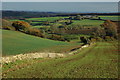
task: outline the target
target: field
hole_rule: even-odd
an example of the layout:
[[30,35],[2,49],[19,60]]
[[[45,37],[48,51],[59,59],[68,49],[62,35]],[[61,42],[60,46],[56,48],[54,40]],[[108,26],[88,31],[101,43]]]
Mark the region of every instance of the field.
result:
[[[101,23],[102,25],[104,21],[100,20],[94,20],[87,19],[83,20],[73,20],[73,23],[70,25],[77,25],[75,24],[80,25],[86,27],[100,27]],[[65,18],[69,18],[67,17],[42,17],[38,18],[27,18],[24,20],[21,21],[35,21],[30,23],[32,24],[42,24],[44,21],[55,22],[53,21],[61,19]],[[99,16],[101,19],[108,20],[118,21],[119,16]],[[51,25],[46,26],[44,25],[40,26],[42,25],[34,25],[31,27],[38,28],[44,27],[48,27]],[[61,25],[61,22],[65,22],[68,20],[62,20],[58,22],[57,25]],[[16,19],[12,19],[14,20],[9,20],[12,21],[20,21]],[[57,24],[55,23],[49,23],[52,24]]]
[[87,26],[90,27],[88,26],[93,27],[98,27],[102,24],[103,24],[104,21],[98,20],[94,20],[84,19],[86,20],[77,21],[79,20],[74,20],[72,24],[70,25],[74,24],[72,25],[76,24],[87,27]]
[[68,18],[66,17],[44,17],[42,18],[29,18],[26,20],[32,20],[45,21],[53,21],[64,18]]
[[[27,20],[27,21],[34,21],[34,22],[31,22],[31,23],[42,23],[43,21],[49,21],[49,22],[52,22],[56,20],[63,19],[63,18],[68,18],[68,17],[41,17],[41,18],[26,18],[25,20],[22,20],[23,21]],[[89,20],[89,19],[81,20],[80,22],[79,20],[73,20],[73,24],[79,24],[79,25],[92,25],[92,26],[98,26],[103,23],[104,21],[100,21],[100,20]],[[110,17],[100,16],[102,18],[106,19],[106,18],[109,18]],[[16,19],[10,20],[10,21],[20,21]],[[58,22],[66,22],[67,20],[62,20]],[[37,22],[37,21],[41,21],[41,22]],[[114,17],[115,19],[116,17]],[[111,18],[111,17],[110,18]],[[113,18],[113,17],[112,18]],[[36,22],[35,21],[36,21]]]
[[118,18],[120,18],[120,16],[99,16],[101,19],[108,20],[118,21]]
[[3,43],[2,48],[3,46],[3,56],[12,55],[14,55],[22,53],[38,52],[65,52],[70,50],[75,47],[77,47],[81,45],[81,43],[76,43],[74,44],[66,42],[57,41],[45,39],[29,35],[19,32],[15,31],[2,30],[3,35],[2,39]]
[[[3,63],[2,72],[2,77],[5,78],[118,78],[118,55],[119,57],[118,50],[118,42],[117,37],[115,32],[117,29],[115,25],[112,21],[116,22],[118,17],[116,16],[102,16],[94,17],[90,18],[86,16],[86,18],[82,20],[81,18],[85,18],[84,17],[77,15],[76,16],[69,18],[71,16],[63,17],[49,17],[27,18],[23,18],[18,19],[16,18],[9,21],[23,21],[28,22],[31,26],[30,30],[26,31],[28,27],[26,28],[24,22],[20,23],[20,25],[15,24],[20,27],[25,27],[25,28],[21,28],[17,31],[6,30],[4,29],[9,29],[9,25],[8,24],[8,28],[2,28],[2,55],[4,60],[7,55],[8,62],[11,58],[8,59],[9,55],[10,56],[21,54],[32,53],[36,56],[35,52],[39,54],[40,53],[56,53],[61,53],[65,55],[65,56],[61,57],[49,58],[50,57],[45,58],[41,58],[38,56],[35,58],[25,59],[21,58],[13,62],[7,63]],[[84,44],[92,44],[87,47],[86,48],[78,49]],[[101,27],[101,26],[105,21],[106,20],[113,20],[108,22]],[[41,34],[43,34],[45,38],[38,37],[36,36],[41,36]],[[70,55],[70,54],[74,49],[75,53]],[[17,26],[12,25],[12,26],[16,27]],[[17,58],[19,58],[18,55]],[[98,18],[100,17],[101,19]],[[35,29],[32,28],[37,28]]]
[[92,47],[85,48],[77,54],[75,55],[70,56],[65,58],[49,59],[39,59],[29,60],[17,61],[14,63],[4,64],[3,71],[3,78],[7,77],[8,78],[118,78],[118,59],[117,42],[98,42],[91,46]]
[[31,26],[34,28],[45,28],[43,27],[47,28],[50,28],[50,26]]
[[[86,27],[100,27],[100,25],[104,23],[104,21],[98,20],[92,20],[87,19],[83,20],[73,20],[73,23],[69,25],[73,26],[76,25],[80,25]],[[53,24],[59,26],[63,24],[61,23],[68,21],[66,20],[62,20],[56,23],[50,23],[51,26]],[[42,25],[44,26],[38,26],[40,25],[36,26],[31,26],[34,28],[48,27],[51,27],[48,25],[49,26]],[[38,23],[40,22],[36,22],[36,23]],[[34,23],[35,23],[35,22],[31,22]]]

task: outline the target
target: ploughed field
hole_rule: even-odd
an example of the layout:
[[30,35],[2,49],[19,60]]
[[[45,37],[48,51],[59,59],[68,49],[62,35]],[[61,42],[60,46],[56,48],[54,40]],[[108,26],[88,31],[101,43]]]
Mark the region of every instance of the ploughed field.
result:
[[98,42],[91,46],[83,49],[77,54],[69,56],[64,58],[48,59],[35,59],[29,60],[17,61],[14,63],[4,64],[3,67],[3,78],[7,77],[8,78],[117,78],[118,76],[118,56],[117,45],[117,41],[115,42]]

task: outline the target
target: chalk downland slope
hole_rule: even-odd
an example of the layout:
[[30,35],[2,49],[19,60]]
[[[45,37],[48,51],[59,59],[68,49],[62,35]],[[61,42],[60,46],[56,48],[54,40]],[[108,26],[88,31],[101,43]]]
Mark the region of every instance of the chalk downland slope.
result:
[[3,56],[14,55],[27,53],[40,52],[53,52],[58,53],[70,51],[72,49],[76,47],[78,47],[82,44],[78,43],[70,43],[66,42],[58,41],[51,40],[37,37],[29,35],[19,32],[16,31],[2,30],[2,42],[3,42],[2,46]]
[[5,64],[3,68],[3,79],[4,77],[11,78],[118,78],[118,58],[117,43],[115,42],[109,42],[111,43],[105,42],[100,42],[90,47],[85,48],[78,54],[63,58],[53,59],[37,59],[18,61],[14,63]]

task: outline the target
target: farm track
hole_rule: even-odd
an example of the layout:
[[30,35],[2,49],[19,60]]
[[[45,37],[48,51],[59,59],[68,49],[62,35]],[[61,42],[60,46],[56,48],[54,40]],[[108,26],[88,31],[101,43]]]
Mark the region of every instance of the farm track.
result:
[[[118,58],[117,51],[114,51],[112,50],[117,48],[115,47],[117,46],[113,45],[115,43],[100,42],[93,46],[86,48],[83,50],[78,54],[71,56],[63,58],[53,59],[47,59],[42,61],[42,59],[38,59],[33,61],[33,64],[27,65],[29,66],[24,66],[24,67],[14,71],[7,72],[3,77],[12,78],[10,77],[17,78],[118,78]],[[30,63],[29,61],[28,63]]]

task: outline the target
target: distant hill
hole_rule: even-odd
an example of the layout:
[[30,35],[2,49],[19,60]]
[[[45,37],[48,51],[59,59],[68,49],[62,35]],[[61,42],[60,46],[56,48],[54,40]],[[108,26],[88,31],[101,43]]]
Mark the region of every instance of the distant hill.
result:
[[13,18],[14,17],[19,18],[23,17],[21,18],[28,17],[40,17],[51,16],[55,16],[56,14],[57,13],[49,12],[38,12],[24,11],[2,11],[2,17],[5,18],[6,17]]
[[82,15],[119,15],[120,13],[65,13],[61,12],[63,13],[59,12],[39,12],[25,11],[4,11],[3,9],[2,13],[2,17],[5,18],[11,18],[9,19],[15,18],[13,19],[18,18],[16,19],[23,18],[30,18],[35,17],[33,18],[38,17],[48,17],[61,16],[69,16]]

